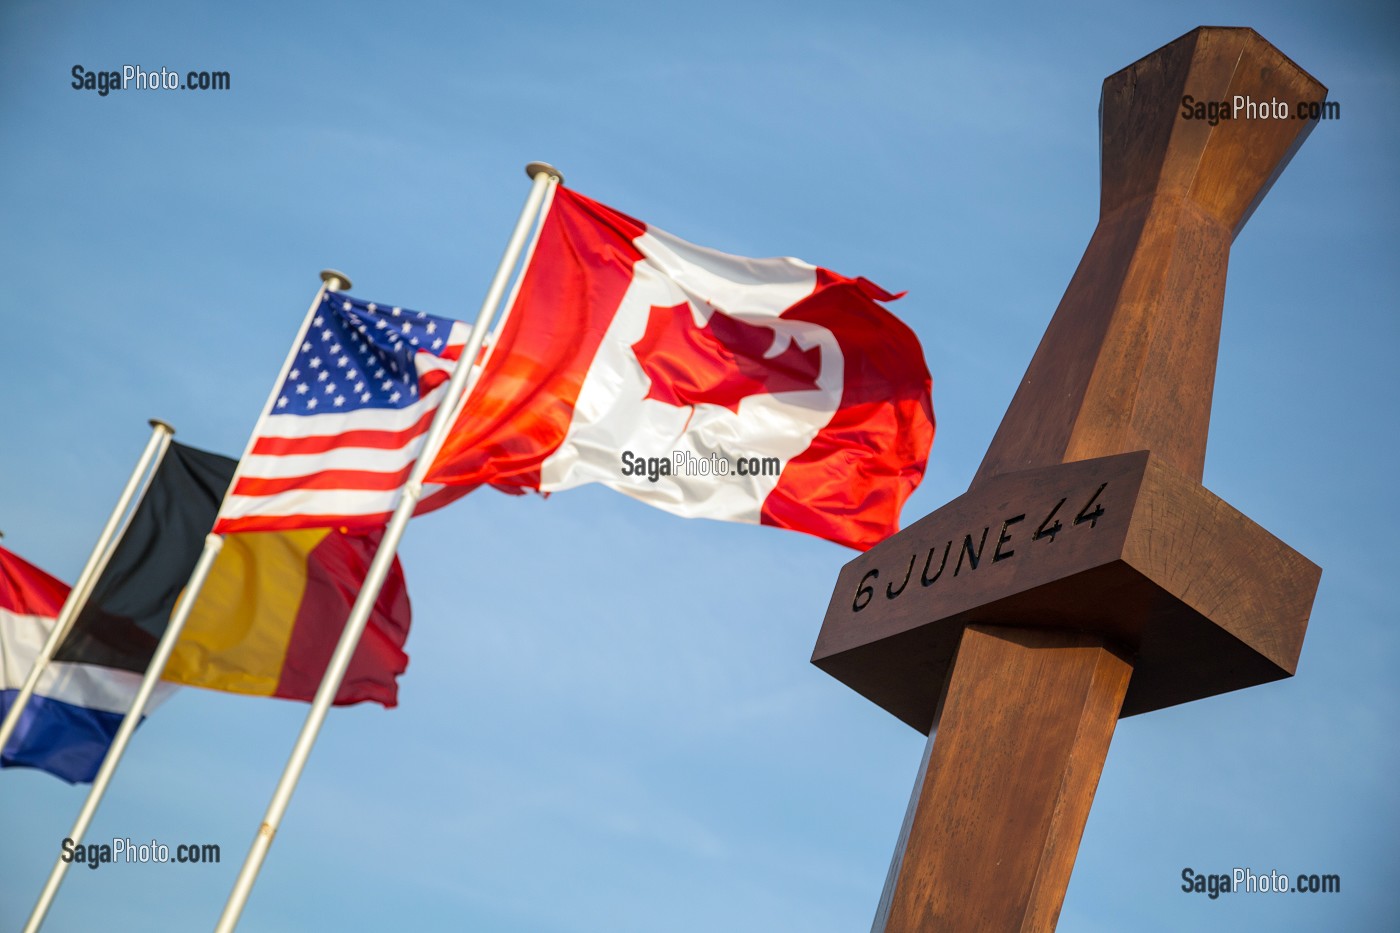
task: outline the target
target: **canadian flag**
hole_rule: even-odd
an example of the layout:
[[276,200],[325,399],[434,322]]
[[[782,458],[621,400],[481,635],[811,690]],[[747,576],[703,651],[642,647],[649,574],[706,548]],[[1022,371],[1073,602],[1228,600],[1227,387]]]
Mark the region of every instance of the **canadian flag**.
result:
[[876,302],[898,298],[863,278],[847,278],[792,258],[749,259],[695,246],[560,186],[554,190],[523,275],[466,403],[428,473],[427,482],[548,493],[597,482],[679,515],[766,524],[805,532],[865,550],[897,530],[901,506],[922,478],[934,433],[930,377],[916,335]]

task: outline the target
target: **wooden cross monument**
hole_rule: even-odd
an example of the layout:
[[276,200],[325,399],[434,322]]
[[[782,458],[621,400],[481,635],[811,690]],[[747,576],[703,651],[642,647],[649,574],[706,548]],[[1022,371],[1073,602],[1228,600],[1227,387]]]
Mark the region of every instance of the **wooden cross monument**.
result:
[[1230,244],[1314,125],[1295,116],[1298,102],[1322,102],[1326,89],[1251,29],[1201,27],[1106,79],[1101,97],[1101,211],[1092,239],[967,492],[843,567],[817,642],[812,662],[918,730],[937,731],[889,907],[885,932],[1053,930],[1117,719],[1293,675],[1321,570],[1201,486]]

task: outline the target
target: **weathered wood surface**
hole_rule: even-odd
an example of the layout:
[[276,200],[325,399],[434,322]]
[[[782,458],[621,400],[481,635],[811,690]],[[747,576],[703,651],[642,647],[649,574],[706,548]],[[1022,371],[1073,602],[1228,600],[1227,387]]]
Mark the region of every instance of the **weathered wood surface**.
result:
[[989,931],[1053,929],[1132,667],[1097,636],[1043,629],[974,626],[964,631],[955,668],[889,916],[887,930]]

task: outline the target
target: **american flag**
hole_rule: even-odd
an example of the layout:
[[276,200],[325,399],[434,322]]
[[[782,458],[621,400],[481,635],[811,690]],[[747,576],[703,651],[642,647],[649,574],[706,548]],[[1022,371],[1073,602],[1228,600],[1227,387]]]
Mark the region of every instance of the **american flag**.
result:
[[[396,307],[385,307],[334,291],[325,294],[270,404],[258,422],[249,451],[239,464],[213,530],[217,533],[276,530],[331,526],[372,526],[385,524],[393,511],[471,328],[462,322]],[[428,485],[418,507],[419,514],[445,504],[468,490]]]

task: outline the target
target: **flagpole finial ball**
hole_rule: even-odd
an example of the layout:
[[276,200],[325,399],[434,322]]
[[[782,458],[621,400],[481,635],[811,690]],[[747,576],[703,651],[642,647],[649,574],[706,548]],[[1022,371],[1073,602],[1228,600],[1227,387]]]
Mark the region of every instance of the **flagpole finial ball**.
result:
[[321,271],[320,276],[322,280],[326,285],[328,290],[341,291],[347,291],[353,287],[350,278],[345,274],[333,269],[326,269]]
[[536,161],[532,161],[526,165],[525,170],[527,175],[532,179],[542,173],[553,175],[561,185],[565,178],[558,169],[548,163]]
[[160,419],[148,419],[148,424],[154,429],[164,429],[165,432],[173,436],[176,432],[175,428],[167,422]]

